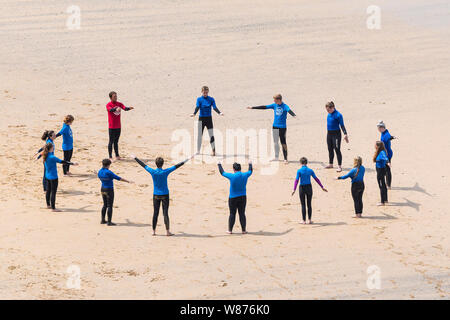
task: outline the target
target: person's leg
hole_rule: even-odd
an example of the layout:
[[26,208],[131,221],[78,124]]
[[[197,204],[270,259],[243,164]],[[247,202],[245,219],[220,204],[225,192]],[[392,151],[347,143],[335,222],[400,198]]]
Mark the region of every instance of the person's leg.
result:
[[[386,166],[386,184],[388,188],[391,188],[392,177],[391,170],[390,166]],[[389,159],[389,163],[391,163],[391,159]]]
[[47,208],[51,208],[51,200],[50,202],[51,196],[51,192],[52,192],[50,180],[46,180],[48,179],[45,180],[47,185],[46,188],[46,200]]
[[46,178],[45,177],[45,165],[44,167],[44,172],[42,181],[43,185],[43,191],[46,192],[47,190],[47,185],[48,183]]
[[273,136],[274,148],[275,154],[274,158],[277,159],[279,158],[279,151],[280,147],[279,144],[280,134],[280,130],[277,128],[273,127],[272,132],[273,130]]
[[119,129],[114,129],[115,131],[114,148],[116,158],[118,158],[120,157],[119,152],[119,140],[121,132],[121,128],[117,128]]
[[356,216],[358,213],[359,205],[358,194],[358,190],[356,182],[351,184],[351,193],[354,204],[355,214]]
[[287,160],[288,152],[287,147],[287,143],[286,138],[287,128],[281,128],[280,130],[279,128],[280,136],[280,140],[282,148],[284,159],[286,162]]
[[106,222],[105,218],[106,216],[107,207],[108,207],[107,193],[105,189],[102,189],[101,192],[103,202],[103,206],[101,210],[101,224],[105,224]]
[[202,138],[204,129],[206,125],[206,123],[202,120],[204,119],[199,117],[198,121],[197,138],[197,152],[200,153],[202,142]]
[[236,212],[237,210],[236,198],[229,198],[229,207],[230,213],[228,226],[228,232],[231,234],[235,223]]
[[360,191],[358,196],[359,204],[359,210],[358,214],[361,215],[362,215],[363,211],[363,197],[365,186],[363,182],[361,182],[361,184]]
[[386,172],[385,168],[377,168],[377,181],[380,189],[380,193],[381,203],[384,204],[387,200],[387,191],[385,179]]
[[300,185],[299,188],[299,194],[301,205],[302,215],[303,221],[305,224],[306,220],[306,194],[302,185]]
[[341,167],[342,163],[341,143],[341,133],[342,132],[338,131],[333,140],[334,140],[333,145],[334,145],[334,149],[336,153],[338,164],[339,167]]
[[112,148],[114,140],[114,129],[110,129],[108,130],[109,134],[108,151],[109,157],[111,160],[112,156]]
[[170,230],[170,226],[169,213],[169,202],[170,204],[169,198],[169,194],[162,199],[162,205],[164,220],[165,225],[166,229],[167,235],[172,235],[169,230]]
[[206,127],[207,127],[210,138],[210,143],[212,150],[213,155],[215,155],[215,141],[214,137],[213,126],[212,117],[208,117],[206,121]]
[[[63,151],[64,155],[64,160],[66,161],[70,161],[72,157],[72,154],[73,150],[65,150]],[[63,167],[63,172],[65,176],[69,171],[70,164],[63,164],[62,167]]]
[[56,208],[56,196],[58,185],[58,179],[53,179],[55,180],[50,180],[51,188],[50,200],[52,209],[55,210]]
[[243,197],[239,197],[238,208],[237,206],[238,210],[241,227],[243,233],[246,233],[246,220],[245,211],[247,199],[246,196],[241,196]]
[[112,221],[113,210],[114,196],[114,189],[108,189],[107,198],[107,212],[108,222],[108,226],[115,225]]
[[308,217],[309,223],[312,223],[311,219],[312,217],[312,196],[313,194],[312,185],[307,185],[306,188],[306,194],[308,210]]
[[334,160],[334,153],[333,140],[333,136],[329,131],[327,134],[327,144],[329,156],[329,168],[330,166],[332,167]]
[[153,201],[154,211],[152,223],[153,231],[154,235],[156,229],[159,212],[161,201],[158,196],[154,195],[153,197]]

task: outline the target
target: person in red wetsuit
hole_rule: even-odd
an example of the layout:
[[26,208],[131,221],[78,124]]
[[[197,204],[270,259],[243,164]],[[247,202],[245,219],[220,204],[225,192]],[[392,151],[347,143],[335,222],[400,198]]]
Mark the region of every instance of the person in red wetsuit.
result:
[[109,93],[110,101],[106,106],[107,112],[108,112],[109,134],[109,139],[108,148],[109,158],[112,159],[112,149],[114,144],[114,149],[117,160],[120,160],[119,152],[118,147],[118,143],[121,132],[121,110],[128,111],[134,109],[133,107],[126,107],[121,103],[117,101],[117,93],[113,91]]

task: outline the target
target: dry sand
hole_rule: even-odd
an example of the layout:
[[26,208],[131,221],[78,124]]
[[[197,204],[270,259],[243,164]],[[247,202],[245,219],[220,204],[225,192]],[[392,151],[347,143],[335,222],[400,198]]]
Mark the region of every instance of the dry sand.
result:
[[[81,30],[66,30],[68,1],[3,0],[0,16],[0,102],[3,112],[0,122],[0,196],[1,206],[0,245],[0,298],[20,299],[131,299],[208,298],[229,299],[346,299],[448,299],[450,290],[449,269],[449,135],[450,49],[448,1],[398,1],[395,6],[381,0],[382,30],[366,29],[366,8],[372,1],[228,1],[76,1],[81,10]],[[215,126],[223,131],[227,128],[270,129],[272,112],[246,110],[245,106],[271,103],[273,93],[281,92],[299,119],[288,119],[288,140],[290,161],[305,155],[329,192],[324,193],[314,184],[314,226],[300,226],[299,198],[290,194],[298,163],[282,164],[275,176],[263,176],[257,163],[248,185],[248,235],[226,235],[228,182],[220,176],[214,163],[191,163],[170,175],[172,238],[163,237],[162,218],[158,227],[159,237],[151,237],[152,189],[151,177],[130,159],[112,165],[112,170],[137,184],[116,183],[115,220],[117,227],[100,226],[100,184],[93,171],[99,169],[101,159],[107,156],[107,92],[117,90],[121,101],[137,109],[122,115],[121,152],[127,158],[133,153],[148,160],[162,154],[173,164],[171,133],[180,128],[192,131],[194,121],[189,117],[202,85],[207,84],[225,117],[214,116]],[[42,163],[29,158],[42,144],[39,137],[45,129],[59,129],[65,114],[74,114],[75,160],[81,165],[72,169],[76,177],[61,177],[57,205],[63,212],[48,212],[41,189]],[[332,98],[345,118],[351,144],[343,144],[344,168],[350,168],[354,155],[361,155],[367,167],[364,220],[354,220],[349,181],[335,181],[336,172],[322,169],[322,163],[327,161],[324,102]],[[371,159],[374,141],[380,138],[375,125],[381,118],[399,139],[393,142],[393,190],[389,192],[391,206],[378,208],[379,192]],[[77,264],[81,271],[81,289],[67,289],[68,266]],[[381,290],[367,288],[367,267],[377,265],[381,272]],[[58,139],[56,155],[62,157],[61,143]]]

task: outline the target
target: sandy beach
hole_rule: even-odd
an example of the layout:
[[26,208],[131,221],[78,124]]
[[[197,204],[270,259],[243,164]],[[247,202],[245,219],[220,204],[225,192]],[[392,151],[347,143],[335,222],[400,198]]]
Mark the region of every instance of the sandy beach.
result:
[[[450,151],[448,98],[450,90],[450,13],[448,1],[381,1],[381,30],[371,30],[366,27],[368,1],[305,1],[283,0],[247,1],[164,0],[160,1],[78,0],[81,16],[80,29],[70,30],[66,25],[70,1],[4,0],[0,18],[0,105],[4,111],[0,120],[0,213],[0,299],[450,299],[450,193],[448,162]],[[152,163],[157,156],[163,156],[169,166],[181,160],[174,152],[178,130],[189,132],[194,153],[194,119],[189,117],[202,86],[207,84],[224,117],[212,114],[217,132],[235,129],[271,130],[273,111],[249,110],[245,107],[272,103],[272,95],[281,93],[285,102],[297,113],[297,119],[288,118],[289,165],[280,163],[274,175],[261,174],[262,163],[256,159],[247,188],[247,221],[249,234],[241,235],[238,221],[233,235],[226,235],[228,216],[228,181],[220,175],[204,134],[204,155],[178,169],[169,178],[172,237],[165,237],[161,213],[156,237],[151,236],[151,218],[153,213],[151,176],[131,158],[132,153]],[[31,157],[43,144],[40,138],[44,130],[59,130],[65,115],[73,114],[74,157],[73,177],[64,177],[59,166],[58,213],[47,210],[42,185],[43,164]],[[363,219],[355,219],[349,181],[335,181],[338,172],[324,169],[328,161],[325,102],[333,100],[344,117],[351,143],[342,145],[344,174],[352,167],[354,157],[360,155],[366,168]],[[136,184],[115,183],[114,219],[116,227],[100,225],[101,195],[97,175],[102,159],[107,157],[108,129],[106,106],[110,90],[118,91],[119,101],[136,109],[122,114],[121,161],[113,163],[110,169]],[[380,119],[398,139],[393,141],[393,186],[389,193],[390,206],[376,207],[380,197],[372,158]],[[290,196],[301,156],[309,158],[310,165],[329,192],[325,194],[313,181],[313,225],[302,225],[298,194]],[[80,269],[80,288],[68,288],[71,266]],[[374,265],[382,282],[379,289],[366,285]],[[219,156],[226,155],[225,170],[231,171],[234,153],[218,149]],[[62,158],[61,138],[57,138],[55,155]],[[239,158],[245,169],[248,159]]]

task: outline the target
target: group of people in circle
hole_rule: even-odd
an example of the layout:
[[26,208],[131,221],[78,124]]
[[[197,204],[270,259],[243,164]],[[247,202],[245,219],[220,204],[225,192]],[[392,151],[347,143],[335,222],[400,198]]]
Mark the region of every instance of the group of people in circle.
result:
[[[194,117],[199,111],[197,153],[185,160],[164,170],[164,160],[161,156],[155,159],[156,168],[151,167],[132,154],[132,158],[152,176],[153,184],[153,212],[152,227],[154,236],[161,206],[167,236],[173,235],[170,231],[168,175],[200,153],[202,138],[205,127],[209,132],[212,156],[216,156],[212,116],[212,109],[221,116],[225,115],[218,109],[214,98],[209,95],[209,87],[203,86],[201,90],[202,94],[197,100],[195,110],[190,116]],[[71,161],[73,154],[73,138],[72,125],[75,117],[68,114],[64,119],[61,130],[57,133],[47,129],[42,136],[46,144],[35,153],[36,159],[42,158],[44,165],[43,186],[47,207],[56,212],[56,197],[58,186],[58,177],[57,164],[62,164],[64,176],[71,176],[70,167],[79,164]],[[119,149],[119,140],[121,132],[121,112],[133,110],[133,107],[127,107],[117,100],[117,93],[113,91],[109,93],[110,100],[106,106],[108,117],[108,129],[109,133],[108,152],[109,158],[102,160],[102,168],[96,173],[101,183],[101,193],[103,204],[101,211],[101,223],[110,226],[117,225],[112,221],[114,198],[114,180],[134,183],[119,176],[110,170],[113,160],[112,153],[114,148],[115,160],[120,160]],[[222,164],[218,160],[218,171],[231,183],[228,201],[229,206],[228,233],[232,235],[237,213],[239,217],[242,233],[247,234],[245,212],[247,200],[246,184],[253,171],[253,166],[250,160],[248,171],[243,172],[239,163],[233,163],[233,172],[225,172]],[[392,183],[391,164],[392,155],[391,142],[395,137],[390,134],[382,120],[376,125],[381,135],[380,140],[375,142],[375,152],[372,160],[375,164],[381,200],[378,205],[388,204],[388,190]],[[275,153],[274,161],[278,161],[281,142],[284,162],[288,164],[287,131],[287,114],[297,117],[290,107],[283,102],[281,94],[273,96],[274,104],[249,107],[247,109],[274,110],[274,119],[272,127]],[[329,159],[326,169],[332,169],[335,153],[337,160],[337,172],[342,172],[341,131],[344,135],[344,141],[349,142],[343,116],[331,101],[325,105],[327,113],[327,144]],[[292,196],[299,189],[302,217],[301,224],[312,224],[312,199],[313,191],[311,183],[311,176],[323,191],[327,192],[313,170],[307,166],[308,162],[306,156],[300,159],[301,168],[297,170]],[[356,218],[362,218],[365,168],[361,157],[357,156],[354,160],[353,167],[347,174],[337,177],[338,181],[351,178],[351,192],[354,204]],[[62,136],[63,160],[55,156],[55,139]]]

